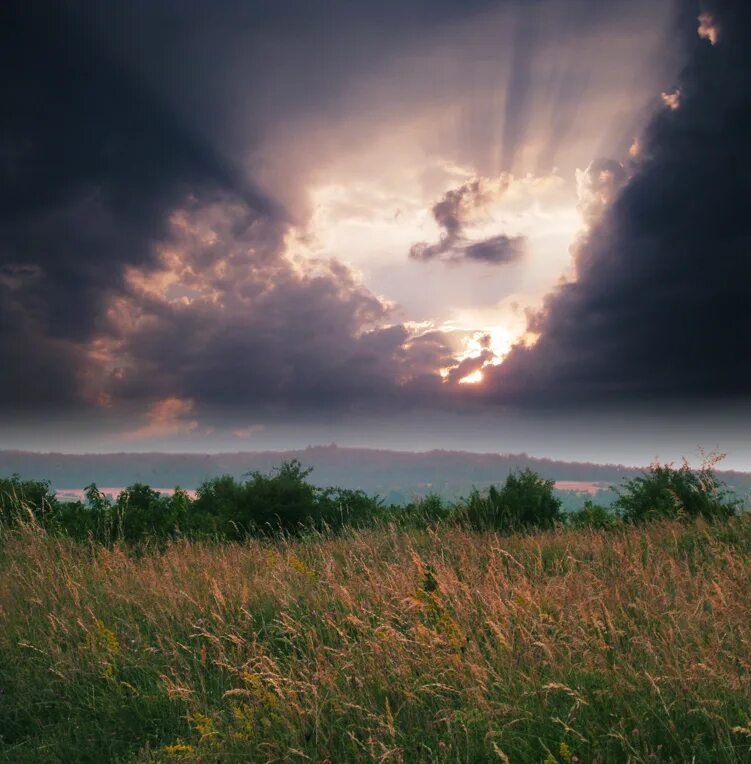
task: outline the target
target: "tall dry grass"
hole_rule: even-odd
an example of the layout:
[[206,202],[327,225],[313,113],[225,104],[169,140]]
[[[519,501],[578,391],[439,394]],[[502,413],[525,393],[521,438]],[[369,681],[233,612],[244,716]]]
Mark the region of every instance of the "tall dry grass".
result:
[[102,761],[529,762],[746,762],[751,753],[751,518],[714,526],[668,523],[613,533],[557,532],[510,538],[445,529],[431,534],[384,529],[292,542],[212,545],[178,541],[164,552],[131,556],[124,550],[81,546],[30,527],[5,534],[0,546],[0,755],[6,761]]

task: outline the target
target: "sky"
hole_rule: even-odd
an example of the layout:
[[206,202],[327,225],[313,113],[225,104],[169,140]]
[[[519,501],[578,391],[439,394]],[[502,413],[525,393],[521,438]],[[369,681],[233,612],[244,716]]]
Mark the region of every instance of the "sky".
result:
[[7,0],[0,11],[0,54],[6,78],[0,129],[0,448],[72,451],[213,451],[298,447],[318,443],[396,448],[518,452],[561,458],[638,464],[718,449],[728,453],[726,466],[751,470],[751,399],[748,296],[751,273],[751,6],[742,0],[411,0],[391,1],[134,0],[128,3]]

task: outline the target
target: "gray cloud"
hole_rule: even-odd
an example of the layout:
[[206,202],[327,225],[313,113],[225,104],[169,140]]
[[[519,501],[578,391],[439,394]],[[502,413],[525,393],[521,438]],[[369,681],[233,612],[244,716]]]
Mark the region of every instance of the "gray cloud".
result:
[[109,323],[99,339],[102,352],[118,361],[105,386],[112,400],[163,399],[174,396],[204,404],[231,406],[241,404],[268,409],[342,408],[365,402],[374,409],[388,401],[399,405],[436,387],[438,367],[452,364],[451,348],[440,331],[417,337],[392,318],[390,308],[359,284],[347,268],[334,260],[298,265],[285,256],[283,245],[285,226],[265,220],[237,199],[228,198],[173,214],[173,230],[162,246],[164,255],[158,264],[130,274],[129,292],[111,306]]
[[600,158],[592,161],[583,171],[577,170],[576,175],[578,203],[578,209],[587,224],[596,223],[615,198],[626,180],[626,171],[622,164],[614,159]]
[[510,237],[502,234],[467,245],[462,251],[465,259],[495,264],[512,262],[519,259],[525,252],[525,238],[520,236]]
[[419,242],[410,248],[410,258],[421,261],[440,259],[450,262],[472,261],[493,264],[502,264],[516,261],[525,253],[526,241],[522,236],[510,237],[503,234],[472,242],[465,237],[465,227],[474,221],[486,206],[503,195],[512,180],[511,176],[501,175],[498,179],[472,178],[455,189],[450,189],[431,209],[435,222],[443,229],[438,243]]
[[0,406],[83,404],[85,396],[81,380],[89,374],[86,344],[92,340],[110,297],[122,288],[125,268],[152,262],[154,240],[163,234],[166,213],[188,195],[211,196],[218,189],[230,189],[263,214],[272,215],[275,208],[218,156],[206,142],[182,125],[140,83],[134,73],[121,66],[86,33],[86,26],[65,3],[11,3],[4,7],[0,40],[4,69],[14,84],[5,95],[0,130],[0,283],[4,322],[0,328],[3,366],[13,370],[0,376]]
[[[719,399],[748,398],[751,393],[751,314],[747,309],[751,268],[748,200],[751,196],[751,5],[718,0],[706,5],[721,33],[712,41],[704,32],[699,39],[695,14],[683,30],[693,45],[692,57],[679,82],[681,98],[677,109],[660,108],[643,137],[633,176],[619,190],[578,245],[576,256],[577,279],[554,290],[529,328],[541,336],[533,347],[519,345],[490,376],[488,389],[496,399],[542,405],[654,399]],[[612,182],[620,171],[612,164],[602,172],[588,172],[585,185],[595,203],[616,189]]]

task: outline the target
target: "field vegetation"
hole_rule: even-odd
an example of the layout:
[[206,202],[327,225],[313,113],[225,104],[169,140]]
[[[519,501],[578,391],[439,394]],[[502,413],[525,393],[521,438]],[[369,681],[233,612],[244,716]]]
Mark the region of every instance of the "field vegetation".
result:
[[194,499],[182,491],[165,497],[144,486],[132,486],[112,502],[92,486],[85,504],[58,504],[47,485],[11,478],[0,485],[0,760],[11,762],[484,762],[745,762],[751,758],[751,521],[727,495],[710,470],[658,465],[623,487],[615,509],[590,505],[573,517],[562,517],[549,482],[530,472],[511,475],[504,485],[451,506],[432,496],[405,508],[385,507],[362,494],[311,488],[300,465],[292,463],[271,474],[209,481]]

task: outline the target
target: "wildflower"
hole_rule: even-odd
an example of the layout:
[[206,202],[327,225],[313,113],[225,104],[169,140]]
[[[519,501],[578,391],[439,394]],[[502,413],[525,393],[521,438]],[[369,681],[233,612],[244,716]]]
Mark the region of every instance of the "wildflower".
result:
[[572,761],[572,753],[570,748],[566,742],[562,741],[559,746],[559,753],[561,758],[565,761]]
[[192,720],[196,730],[202,738],[215,734],[214,723],[213,719],[206,715],[196,711],[192,716]]
[[448,613],[444,612],[439,617],[435,625],[435,629],[444,636],[451,646],[458,648],[464,645],[466,641],[466,637],[461,627]]
[[239,676],[249,685],[251,693],[259,703],[262,703],[269,707],[274,708],[279,705],[279,699],[274,693],[267,689],[263,679],[261,675],[245,671],[241,671]]
[[305,562],[295,555],[290,555],[289,562],[292,568],[302,575],[312,579],[316,579],[316,573],[305,564]]
[[163,752],[169,755],[179,756],[188,755],[193,752],[193,746],[184,743],[179,738],[176,743],[171,745],[167,745],[162,748]]
[[106,627],[101,619],[97,619],[96,623],[97,631],[100,641],[110,653],[116,654],[115,653],[119,652],[120,646],[119,641],[113,631]]

